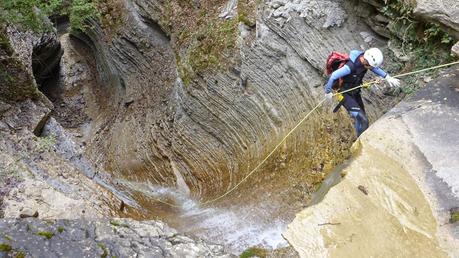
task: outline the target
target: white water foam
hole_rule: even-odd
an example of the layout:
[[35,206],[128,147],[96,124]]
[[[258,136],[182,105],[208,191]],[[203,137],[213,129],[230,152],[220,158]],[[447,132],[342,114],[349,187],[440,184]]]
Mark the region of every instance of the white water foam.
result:
[[245,207],[235,206],[231,208],[201,208],[198,202],[190,198],[188,194],[178,191],[177,189],[159,186],[148,183],[136,183],[124,181],[120,183],[129,188],[141,192],[146,196],[156,199],[164,199],[173,200],[174,204],[178,205],[182,208],[178,214],[172,214],[167,218],[163,218],[166,222],[171,221],[173,225],[180,231],[195,235],[208,241],[226,246],[232,252],[239,253],[250,247],[256,246],[274,249],[288,246],[286,241],[281,234],[287,228],[287,223],[279,219],[272,221],[267,221],[265,217],[267,214],[254,207]]

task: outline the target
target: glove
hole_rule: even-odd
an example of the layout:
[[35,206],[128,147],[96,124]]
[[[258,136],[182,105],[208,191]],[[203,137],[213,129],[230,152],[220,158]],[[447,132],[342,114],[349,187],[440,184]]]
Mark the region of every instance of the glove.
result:
[[385,79],[389,84],[392,88],[396,88],[400,86],[400,80],[390,76],[391,75],[387,75],[385,78]]
[[330,103],[330,101],[331,103],[333,98],[333,94],[331,91],[330,93],[326,93],[325,96],[326,102]]

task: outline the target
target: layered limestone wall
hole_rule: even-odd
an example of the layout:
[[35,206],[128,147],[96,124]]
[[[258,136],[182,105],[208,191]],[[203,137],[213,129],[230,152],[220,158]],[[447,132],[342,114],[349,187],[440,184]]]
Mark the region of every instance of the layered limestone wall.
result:
[[[105,42],[102,32],[97,26],[88,38],[81,36],[94,50],[100,76],[111,101],[106,110],[97,117],[97,133],[89,144],[89,153],[103,162],[109,170],[133,182],[148,182],[159,185],[178,186],[185,192],[191,191],[197,198],[204,198],[224,191],[236,183],[269,152],[295,123],[319,102],[323,94],[323,64],[328,54],[333,50],[345,51],[369,47],[359,32],[372,33],[349,13],[345,4],[337,1],[309,2],[271,1],[259,4],[256,27],[249,27],[241,23],[233,65],[223,71],[212,67],[200,74],[186,86],[179,77],[176,56],[172,49],[168,29],[160,27],[162,15],[166,8],[163,2],[138,0],[133,2],[126,2],[126,21],[121,29],[110,42]],[[344,113],[331,117],[328,109],[313,114],[302,130],[285,145],[285,155],[279,158],[280,162],[271,162],[268,166],[276,168],[282,163],[277,174],[288,174],[299,179],[303,188],[311,190],[314,184],[322,180],[324,167],[330,167],[347,155],[347,149],[354,136],[349,120]],[[381,115],[394,99],[386,99],[381,91],[363,93],[372,119]],[[335,126],[333,119],[347,121],[344,129],[336,132],[325,128]],[[301,168],[283,169],[292,164],[307,164]],[[252,183],[262,184],[260,177]],[[370,43],[378,44],[375,37]]]

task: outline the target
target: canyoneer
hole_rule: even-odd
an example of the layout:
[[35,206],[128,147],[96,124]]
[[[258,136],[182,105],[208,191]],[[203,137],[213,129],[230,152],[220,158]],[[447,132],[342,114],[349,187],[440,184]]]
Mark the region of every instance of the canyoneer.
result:
[[[399,80],[391,76],[379,67],[383,62],[383,55],[380,49],[376,48],[371,48],[365,51],[351,50],[349,55],[336,52],[331,53],[327,60],[326,72],[330,77],[325,87],[325,98],[330,104],[333,97],[333,90],[339,93],[361,85],[367,70],[370,70],[387,81],[391,87],[397,87],[401,84]],[[341,94],[337,94],[339,103],[336,107],[333,112],[337,112],[340,107],[344,106],[354,120],[354,126],[358,137],[369,127],[369,122],[365,110],[361,95],[361,88],[360,88]]]

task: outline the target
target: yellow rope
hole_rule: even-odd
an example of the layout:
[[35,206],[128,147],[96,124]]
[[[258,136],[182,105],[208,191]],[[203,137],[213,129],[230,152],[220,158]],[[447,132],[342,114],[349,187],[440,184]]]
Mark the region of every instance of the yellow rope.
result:
[[[230,189],[221,195],[213,199],[201,203],[201,205],[206,205],[217,201],[223,198],[235,190],[262,166],[276,151],[285,141],[305,120],[318,108],[324,103],[326,99],[324,98],[309,112],[304,116],[304,118],[299,121],[296,126],[291,129],[286,135],[274,148],[258,165],[254,168],[238,183]],[[449,66],[456,64],[459,64],[459,61],[450,63],[436,66],[412,72],[401,74],[392,77],[398,78],[427,71]],[[356,87],[338,93],[332,94],[335,95],[345,93],[356,89],[361,88],[374,83],[379,83],[382,79],[379,79],[367,82],[366,82]],[[181,206],[170,203],[159,199],[154,199],[159,202],[167,205],[173,207],[179,208]]]
[[309,116],[318,108],[320,107],[320,105],[327,99],[322,99],[301,121],[292,129],[288,132],[286,136],[281,140],[267,156],[249,173],[237,184],[229,190],[220,196],[202,203],[202,205],[205,205],[216,201],[224,197],[233,191],[237,188],[260,167],[269,159],[272,155],[285,141]]

